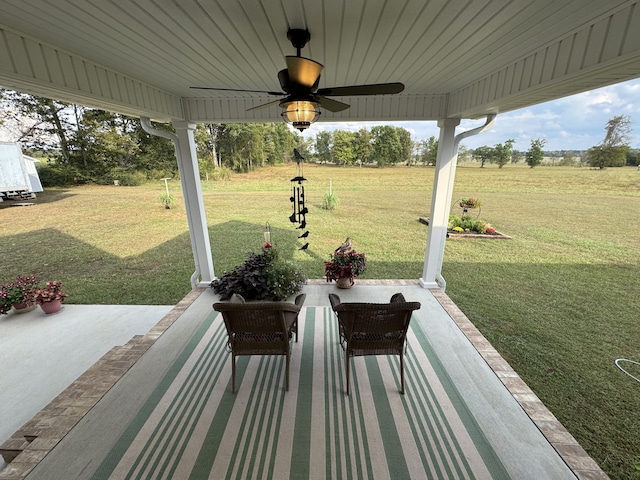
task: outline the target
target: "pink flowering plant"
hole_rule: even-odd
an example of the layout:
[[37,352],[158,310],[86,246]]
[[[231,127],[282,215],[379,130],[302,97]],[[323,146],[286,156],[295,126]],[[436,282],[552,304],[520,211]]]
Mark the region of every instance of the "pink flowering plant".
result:
[[329,261],[324,261],[325,272],[325,276],[328,282],[341,278],[354,278],[366,271],[366,257],[364,253],[358,253],[351,248],[345,250],[338,250],[332,253]]
[[17,276],[16,280],[5,285],[0,285],[0,314],[6,314],[10,310],[12,305],[19,305],[30,306],[34,304],[35,300],[35,294],[38,288],[38,285],[36,276]]
[[7,314],[10,310],[12,305],[10,301],[8,300],[6,291],[2,289],[0,289],[0,314]]
[[35,302],[39,305],[57,300],[63,301],[67,294],[61,290],[62,282],[58,281],[48,281],[44,288],[36,290],[35,295]]

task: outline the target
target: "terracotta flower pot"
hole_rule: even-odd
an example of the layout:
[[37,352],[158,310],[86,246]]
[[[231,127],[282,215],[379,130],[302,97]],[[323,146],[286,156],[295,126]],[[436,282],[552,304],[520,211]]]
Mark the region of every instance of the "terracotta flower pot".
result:
[[344,289],[348,289],[352,287],[355,283],[353,277],[348,277],[350,278],[339,278],[336,280],[336,284],[338,288]]
[[15,313],[26,313],[32,311],[36,308],[36,304],[33,304],[21,303],[19,304],[14,304],[13,307]]
[[62,305],[62,301],[58,300],[52,300],[54,301],[47,302],[40,304],[41,308],[45,314],[50,314],[58,312],[61,309]]

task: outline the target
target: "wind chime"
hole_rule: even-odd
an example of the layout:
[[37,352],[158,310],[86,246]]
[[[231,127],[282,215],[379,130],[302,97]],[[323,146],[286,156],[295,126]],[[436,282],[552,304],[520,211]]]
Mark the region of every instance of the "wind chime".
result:
[[[297,165],[297,176],[291,179],[291,199],[293,212],[289,218],[290,222],[300,224],[295,228],[305,230],[298,238],[305,239],[309,236],[309,232],[306,228],[306,216],[308,210],[305,204],[305,195],[303,182],[307,180],[303,176],[303,158],[296,148],[294,151],[294,155]],[[307,241],[299,250],[306,250],[310,244]]]

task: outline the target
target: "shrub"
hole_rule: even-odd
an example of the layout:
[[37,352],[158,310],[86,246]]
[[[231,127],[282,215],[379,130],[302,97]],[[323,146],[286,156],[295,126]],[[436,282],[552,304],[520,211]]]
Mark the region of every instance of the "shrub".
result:
[[281,259],[276,247],[265,247],[259,255],[253,252],[247,253],[247,258],[243,264],[224,274],[219,279],[215,279],[211,284],[214,292],[220,295],[221,300],[229,300],[234,293],[242,296],[247,300],[272,300],[281,301],[294,294],[298,293],[306,282],[307,278],[303,271],[293,262]]
[[215,169],[209,173],[208,180],[211,181],[226,181],[230,179],[234,171],[226,167],[222,167]]
[[104,184],[113,184],[116,179],[120,185],[125,186],[140,186],[147,182],[147,175],[143,171],[122,169],[118,168],[119,169],[113,169],[102,177]]
[[80,172],[75,168],[66,164],[51,163],[43,164],[41,163],[37,165],[38,176],[43,186],[48,187],[60,186],[61,187],[73,185],[79,183],[77,178],[81,177]]
[[338,204],[338,198],[332,193],[326,193],[323,198],[322,204],[322,208],[326,210],[332,210],[336,208]]
[[266,272],[267,280],[268,296],[276,300],[284,300],[288,297],[297,293],[301,290],[307,279],[306,275],[297,264],[289,260],[275,258],[268,266]]
[[490,226],[482,220],[473,219],[470,215],[464,214],[460,216],[456,215],[451,215],[449,218],[449,223],[448,228],[453,230],[460,231],[474,232],[484,234]]

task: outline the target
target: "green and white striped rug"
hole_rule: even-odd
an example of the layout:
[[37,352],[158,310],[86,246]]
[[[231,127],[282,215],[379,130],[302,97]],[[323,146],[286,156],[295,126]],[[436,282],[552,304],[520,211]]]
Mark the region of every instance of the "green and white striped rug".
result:
[[210,315],[95,474],[96,479],[341,479],[445,479],[508,478],[506,472],[443,370],[428,341],[414,319],[409,333],[408,350],[405,361],[406,395],[399,394],[399,363],[396,357],[359,357],[353,360],[351,397],[345,394],[344,354],[338,343],[337,321],[330,308],[311,307],[301,310],[299,343],[294,343],[291,365],[290,391],[284,392],[284,358],[268,356],[239,357],[237,364],[237,393],[232,395],[230,355],[226,350],[226,332],[221,317],[214,312]]

